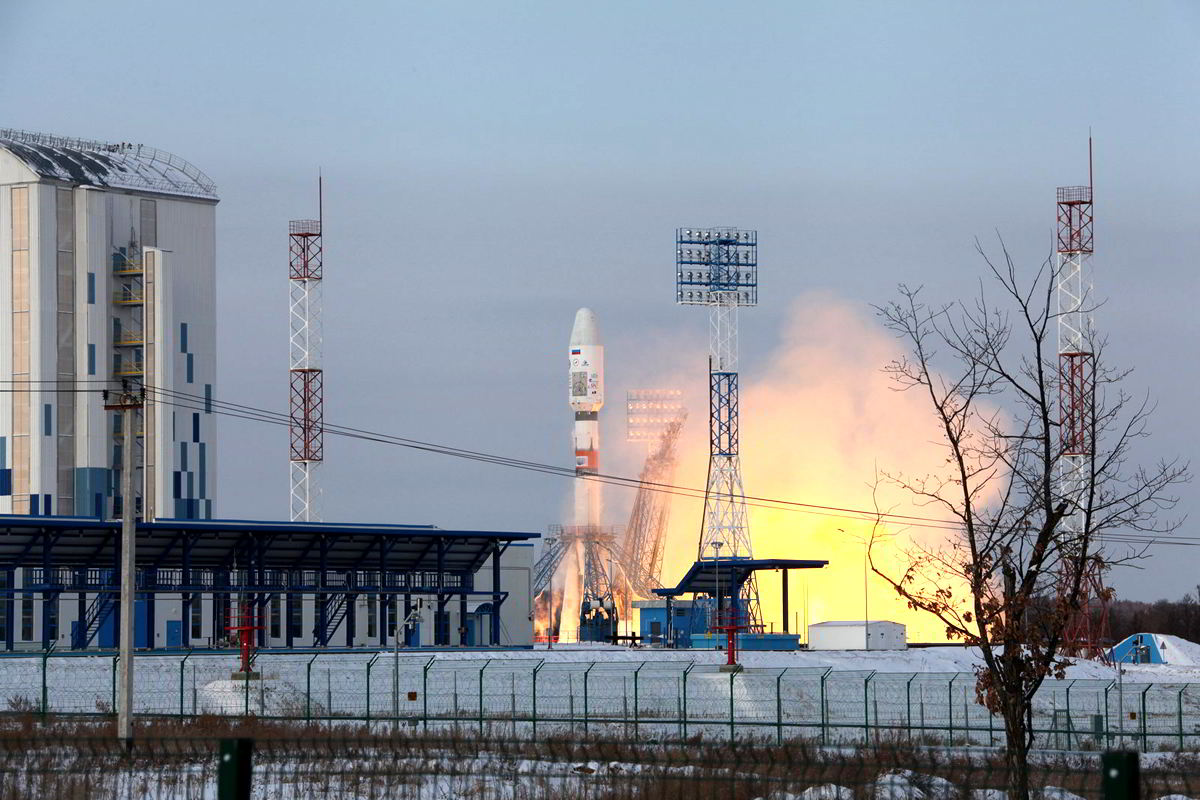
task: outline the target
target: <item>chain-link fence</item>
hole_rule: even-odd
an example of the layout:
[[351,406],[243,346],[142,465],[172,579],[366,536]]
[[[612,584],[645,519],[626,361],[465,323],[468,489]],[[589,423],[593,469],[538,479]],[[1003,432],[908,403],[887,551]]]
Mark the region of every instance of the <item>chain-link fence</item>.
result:
[[[48,726],[30,731],[0,729],[0,796],[7,798],[139,798],[203,800],[355,798],[518,800],[578,798],[624,800],[687,797],[691,800],[1000,800],[1017,797],[1003,754],[892,745],[885,747],[820,746],[812,743],[712,742],[639,742],[624,738],[550,738],[535,743],[498,736],[428,736],[418,733],[369,734],[361,728],[319,732],[297,725],[208,726],[203,737],[192,726],[144,721],[129,752],[111,737],[111,726]],[[1044,800],[1119,800],[1200,798],[1200,762],[1195,755],[1145,758],[1139,767],[1137,753],[1036,754],[1027,777],[1030,796]]]
[[[230,654],[136,655],[135,714],[164,716],[249,715],[266,719],[324,721],[355,720],[388,725],[419,726],[422,733],[500,732],[518,739],[591,735],[655,739],[720,739],[809,740],[829,744],[909,743],[922,745],[987,746],[1003,744],[1003,723],[977,702],[973,673],[891,673],[810,668],[744,669],[734,671],[665,654],[651,660],[577,661],[528,658],[467,659],[388,652],[366,652],[259,653],[249,678],[242,676]],[[1200,748],[1200,686],[1180,683],[1147,683],[1116,679],[1047,681],[1032,704],[1036,748],[1079,751],[1126,747],[1150,752]],[[54,716],[111,714],[116,704],[117,657],[111,655],[53,654],[0,658],[0,710]]]

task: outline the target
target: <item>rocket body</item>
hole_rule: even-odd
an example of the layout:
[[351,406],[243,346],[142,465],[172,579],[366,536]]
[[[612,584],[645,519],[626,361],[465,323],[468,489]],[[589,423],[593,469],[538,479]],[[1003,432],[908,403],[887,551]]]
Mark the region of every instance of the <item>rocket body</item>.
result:
[[575,493],[575,525],[598,525],[600,521],[599,481],[585,479],[599,472],[599,436],[598,413],[604,403],[604,357],[603,346],[599,344],[595,315],[590,309],[580,308],[576,315],[569,345],[569,404],[574,413],[573,443],[577,481]]
[[603,347],[599,344],[595,316],[591,309],[581,308],[577,312],[571,334],[568,352],[568,401],[574,416],[572,439],[576,475],[573,524],[576,529],[555,579],[562,582],[562,603],[558,629],[562,641],[570,641],[578,637],[585,568],[584,542],[580,532],[600,524],[601,514],[600,481],[587,479],[599,472],[599,434],[598,413],[604,402],[603,367]]

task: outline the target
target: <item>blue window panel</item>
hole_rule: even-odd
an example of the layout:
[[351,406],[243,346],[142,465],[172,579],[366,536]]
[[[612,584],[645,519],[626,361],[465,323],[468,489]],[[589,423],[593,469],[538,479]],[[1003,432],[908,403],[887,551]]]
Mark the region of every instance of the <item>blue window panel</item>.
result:
[[96,288],[95,283],[95,272],[87,272],[87,304],[95,304],[95,292]]
[[44,494],[43,496],[44,500],[43,504],[44,508],[44,515],[49,516],[52,514],[51,503],[51,494]]
[[194,485],[194,473],[188,472],[186,475],[186,497],[190,500],[195,498]]
[[185,472],[189,470],[188,464],[187,443],[181,441],[180,446],[180,469]]
[[173,498],[178,500],[181,496],[181,472],[177,470],[173,472]]
[[0,436],[0,468],[7,464],[7,437]]
[[193,354],[189,353],[186,356],[186,379],[187,383],[193,383],[194,377],[194,358]]
[[205,384],[204,391],[204,411],[207,415],[212,413],[212,384]]
[[172,440],[177,440],[177,415],[175,411],[171,411],[171,436]]
[[198,465],[197,469],[199,474],[198,478],[199,486],[199,497],[203,498],[207,497],[206,486],[206,444],[200,442],[198,456]]
[[43,408],[43,434],[48,436],[52,434],[52,405],[47,403]]
[[10,496],[12,493],[12,469],[0,469],[0,496]]
[[40,495],[36,494],[30,494],[30,514],[35,516],[40,514]]
[[200,440],[200,417],[199,413],[192,413],[192,441],[198,443]]
[[96,373],[96,345],[90,342],[87,347],[87,374],[93,377]]
[[188,353],[188,323],[180,323],[180,353]]

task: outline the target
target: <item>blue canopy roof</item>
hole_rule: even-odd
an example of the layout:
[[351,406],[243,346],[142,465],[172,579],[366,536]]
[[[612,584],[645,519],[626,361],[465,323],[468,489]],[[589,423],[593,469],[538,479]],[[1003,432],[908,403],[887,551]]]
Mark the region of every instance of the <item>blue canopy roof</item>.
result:
[[752,559],[732,557],[696,561],[676,587],[654,589],[655,594],[665,597],[675,597],[689,593],[716,595],[719,587],[721,595],[728,595],[733,590],[739,589],[753,572],[760,570],[814,569],[826,566],[829,562],[824,560],[770,559]]

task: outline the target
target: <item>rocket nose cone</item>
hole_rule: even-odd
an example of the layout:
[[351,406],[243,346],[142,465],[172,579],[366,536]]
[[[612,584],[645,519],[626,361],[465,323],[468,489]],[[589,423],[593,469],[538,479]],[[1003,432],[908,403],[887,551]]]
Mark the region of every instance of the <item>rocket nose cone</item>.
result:
[[578,310],[576,314],[569,344],[573,346],[594,345],[598,344],[598,336],[595,313],[590,309],[585,307]]

